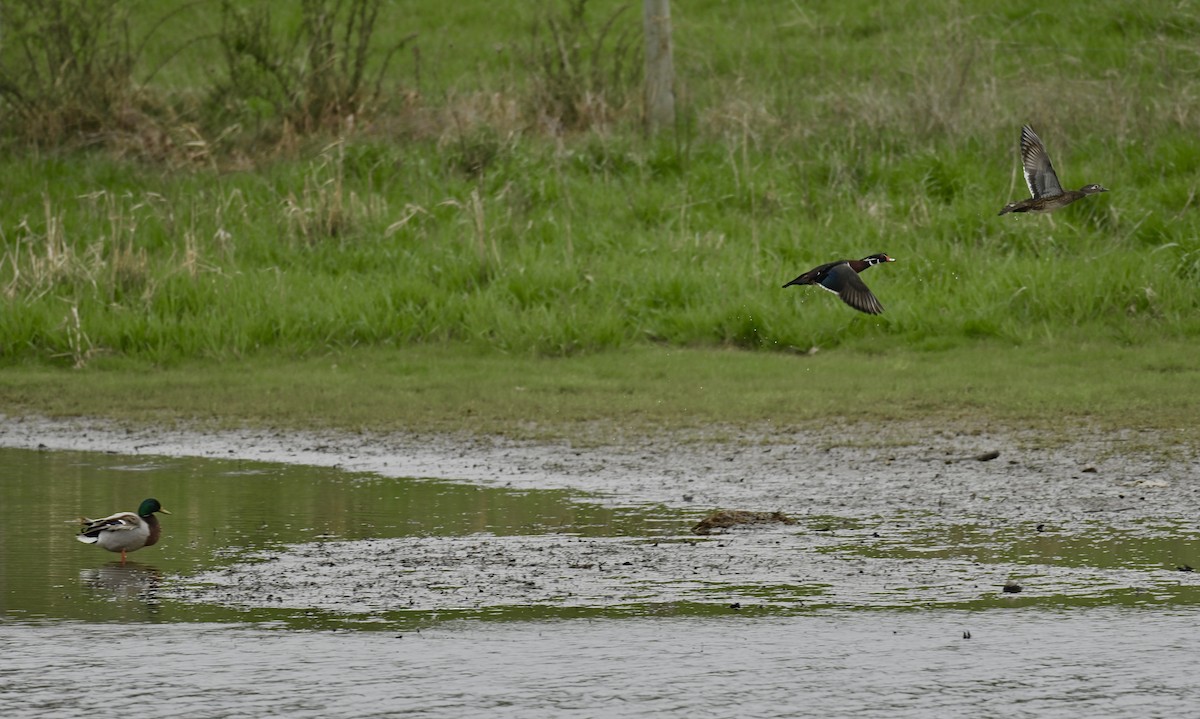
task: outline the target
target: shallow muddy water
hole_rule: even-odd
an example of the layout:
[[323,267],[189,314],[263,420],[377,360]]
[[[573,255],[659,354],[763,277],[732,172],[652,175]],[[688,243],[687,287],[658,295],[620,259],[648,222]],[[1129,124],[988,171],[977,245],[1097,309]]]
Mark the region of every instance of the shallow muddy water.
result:
[[[370,539],[457,537],[483,532],[495,537],[534,536],[566,529],[580,537],[660,534],[665,519],[661,514],[603,507],[572,500],[564,490],[537,492],[508,490],[442,481],[393,478],[307,466],[165,457],[136,457],[90,452],[58,452],[0,449],[0,504],[7,515],[21,520],[0,523],[0,605],[6,618],[52,619],[190,621],[228,618],[231,612],[218,606],[169,600],[171,587],[185,577],[207,569],[238,564],[243,556],[306,542],[339,543]],[[96,517],[136,509],[142,498],[156,496],[171,515],[159,515],[164,535],[158,544],[128,554],[128,563],[122,567],[118,555],[74,540],[79,514]],[[255,612],[238,611],[244,619],[276,618],[267,602]],[[298,611],[293,618],[305,627],[324,626],[310,614]]]
[[[1197,479],[1191,462],[1102,464],[1100,471],[1071,456],[1009,452],[1005,464],[961,461],[969,446],[887,447],[852,459],[837,473],[797,471],[838,456],[838,448],[641,448],[625,454],[554,447],[505,449],[428,447],[401,456],[352,443],[290,458],[328,466],[249,461],[261,451],[197,440],[205,455],[224,445],[225,460],[143,453],[143,439],[92,433],[120,453],[33,450],[35,435],[0,429],[0,453],[0,597],[0,716],[54,716],[85,711],[99,701],[138,702],[152,696],[157,715],[194,716],[550,716],[886,716],[979,715],[983,707],[1040,716],[1178,716],[1200,699],[1190,672],[1200,638],[1190,617],[1200,600],[1200,545],[1194,525]],[[150,495],[170,510],[160,544],[129,554],[130,561],[73,540],[72,517],[131,509]],[[782,510],[798,521],[792,525],[759,525],[700,538],[688,530],[714,504],[695,500],[700,495],[752,510]],[[412,479],[399,475],[441,452],[441,479]],[[51,447],[69,433],[47,434]]]

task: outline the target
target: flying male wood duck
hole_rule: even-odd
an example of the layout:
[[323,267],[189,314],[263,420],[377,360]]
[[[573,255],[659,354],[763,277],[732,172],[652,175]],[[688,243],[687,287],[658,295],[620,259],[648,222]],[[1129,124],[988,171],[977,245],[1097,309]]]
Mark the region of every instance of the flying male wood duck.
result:
[[879,302],[859,276],[860,272],[877,264],[896,261],[889,256],[881,253],[855,260],[840,260],[821,265],[788,282],[783,287],[795,285],[818,285],[827,290],[836,294],[848,305],[864,313],[877,315],[883,312],[883,308]]

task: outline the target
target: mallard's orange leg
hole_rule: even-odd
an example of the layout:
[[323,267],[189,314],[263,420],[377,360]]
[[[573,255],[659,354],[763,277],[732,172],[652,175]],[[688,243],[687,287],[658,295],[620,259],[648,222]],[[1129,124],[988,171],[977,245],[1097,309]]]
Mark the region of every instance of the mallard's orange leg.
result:
[[121,562],[123,566],[126,562],[126,550],[122,549],[121,552]]

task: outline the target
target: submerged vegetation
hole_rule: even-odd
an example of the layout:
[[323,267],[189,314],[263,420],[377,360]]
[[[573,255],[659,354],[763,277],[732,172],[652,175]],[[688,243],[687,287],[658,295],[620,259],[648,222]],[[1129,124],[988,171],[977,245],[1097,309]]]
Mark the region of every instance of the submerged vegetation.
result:
[[[643,137],[637,88],[640,9],[613,2],[384,4],[376,0],[309,0],[296,4],[176,3],[147,18],[117,0],[57,0],[4,4],[6,43],[0,55],[0,125],[6,150],[0,157],[0,362],[87,366],[103,356],[159,365],[264,354],[297,357],[356,348],[456,343],[522,354],[560,356],[647,344],[802,352],[830,348],[938,350],[988,340],[1006,345],[1104,343],[1120,346],[1200,335],[1200,218],[1194,210],[1200,165],[1200,59],[1193,42],[1200,20],[1185,4],[1062,3],[1052,13],[1030,0],[995,7],[970,4],[697,2],[674,8],[679,121],[675,132]],[[1004,202],[1026,196],[1015,147],[1024,122],[1038,129],[1068,187],[1099,181],[1113,191],[1048,216],[996,217]],[[898,258],[870,277],[886,314],[863,317],[819,291],[779,285],[819,262],[877,252]]]

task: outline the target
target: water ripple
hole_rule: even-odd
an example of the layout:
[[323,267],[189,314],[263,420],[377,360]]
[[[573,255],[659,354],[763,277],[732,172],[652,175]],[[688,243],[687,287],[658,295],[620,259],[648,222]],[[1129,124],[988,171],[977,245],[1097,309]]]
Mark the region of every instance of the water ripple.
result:
[[384,632],[272,631],[237,625],[131,625],[1,622],[0,716],[11,717],[61,716],[90,712],[102,704],[145,705],[153,716],[222,717],[238,716],[355,717],[406,715],[437,718],[484,714],[501,717],[724,717],[845,716],[893,718],[1016,713],[1047,718],[1098,715],[1109,717],[1186,716],[1196,707],[1200,693],[1193,680],[1193,659],[1200,647],[1190,613],[1163,609],[1105,609],[1062,611],[1019,609],[983,613],[956,611],[820,613],[806,616],[642,619],[495,623],[453,622],[399,636]]

